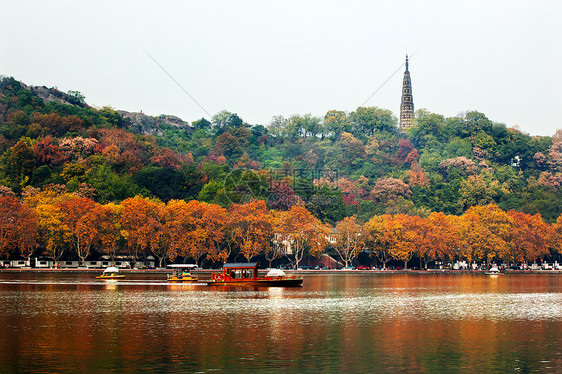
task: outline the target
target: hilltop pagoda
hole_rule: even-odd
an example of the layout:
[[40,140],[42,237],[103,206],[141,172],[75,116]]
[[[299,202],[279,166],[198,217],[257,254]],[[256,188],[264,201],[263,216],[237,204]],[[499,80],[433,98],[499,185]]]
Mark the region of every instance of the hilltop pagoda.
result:
[[405,130],[411,128],[413,124],[414,112],[414,108],[412,91],[410,75],[409,68],[408,57],[406,54],[405,70],[403,80],[402,95],[401,99],[400,116],[400,122],[399,124],[400,130]]

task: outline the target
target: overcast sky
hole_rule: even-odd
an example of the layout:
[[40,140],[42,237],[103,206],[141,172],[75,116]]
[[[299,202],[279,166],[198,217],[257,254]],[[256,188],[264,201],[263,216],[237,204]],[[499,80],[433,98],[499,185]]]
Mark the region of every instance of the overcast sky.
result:
[[[13,77],[26,83],[82,92],[89,104],[152,114],[174,114],[189,122],[224,109],[237,113],[248,123],[267,125],[274,115],[310,114],[323,117],[329,109],[352,111],[363,104],[379,87],[384,85],[365,105],[390,109],[398,116],[405,54],[412,55],[410,66],[415,107],[450,116],[470,110],[482,111],[493,121],[515,126],[532,135],[551,135],[562,126],[562,80],[559,69],[562,59],[562,1],[492,1],[332,1],[251,0],[225,1],[48,1],[2,0],[2,20],[0,24],[0,74]],[[201,107],[194,102],[184,90],[194,97]],[[179,87],[169,74],[184,88]]]

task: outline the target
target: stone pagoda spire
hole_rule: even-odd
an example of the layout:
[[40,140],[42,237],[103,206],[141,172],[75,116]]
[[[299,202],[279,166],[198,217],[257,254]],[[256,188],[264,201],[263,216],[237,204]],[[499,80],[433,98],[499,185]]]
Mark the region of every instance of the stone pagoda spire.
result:
[[411,128],[413,124],[414,112],[414,108],[410,75],[409,70],[408,56],[406,54],[405,70],[403,80],[403,84],[401,101],[400,116],[400,121],[399,126],[401,130],[403,130]]

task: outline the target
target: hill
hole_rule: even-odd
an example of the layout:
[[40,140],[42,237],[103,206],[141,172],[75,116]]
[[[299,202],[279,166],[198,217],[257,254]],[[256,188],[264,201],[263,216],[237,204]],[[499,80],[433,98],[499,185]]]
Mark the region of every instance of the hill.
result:
[[540,213],[546,221],[553,222],[562,212],[562,140],[560,134],[550,137],[536,137],[491,121],[482,113],[474,111],[450,118],[423,110],[417,110],[413,128],[405,134],[398,131],[397,120],[390,111],[374,107],[358,108],[350,113],[334,110],[319,118],[309,115],[295,115],[288,118],[277,116],[268,124],[249,125],[235,113],[223,111],[208,119],[202,119],[189,124],[174,116],[153,116],[88,106],[83,95],[76,91],[65,93],[53,88],[28,86],[12,78],[1,78],[0,86],[0,193],[25,194],[29,188],[41,189],[48,185],[60,185],[72,192],[78,192],[101,203],[116,202],[138,195],[157,198],[165,202],[174,199],[197,200],[226,205],[258,199],[265,200],[269,208],[283,210],[300,203],[322,221],[334,223],[354,214],[365,222],[375,214],[402,213],[427,217],[431,211],[459,215],[471,207],[494,203],[504,210],[512,209],[530,214]]

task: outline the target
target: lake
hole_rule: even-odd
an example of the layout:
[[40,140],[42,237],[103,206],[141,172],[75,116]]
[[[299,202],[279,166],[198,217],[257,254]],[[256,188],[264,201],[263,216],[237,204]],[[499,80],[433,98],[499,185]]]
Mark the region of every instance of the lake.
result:
[[0,372],[155,372],[174,373],[197,372],[248,372],[257,373],[299,372],[560,372],[562,368],[562,275],[538,274],[520,274],[491,277],[480,274],[374,274],[358,272],[330,275],[306,275],[303,288],[213,288],[202,285],[166,284],[165,275],[129,274],[124,281],[98,281],[92,274],[70,273],[5,273],[0,273]]

